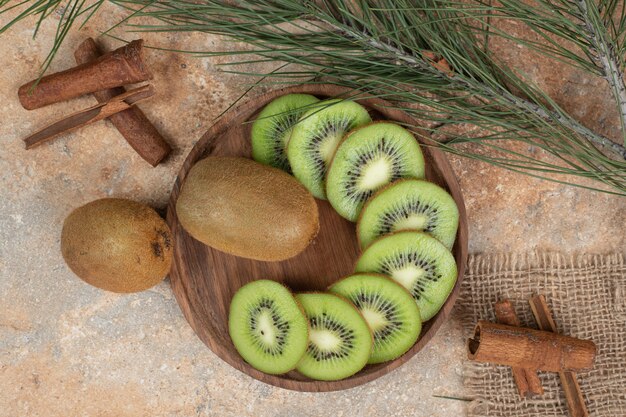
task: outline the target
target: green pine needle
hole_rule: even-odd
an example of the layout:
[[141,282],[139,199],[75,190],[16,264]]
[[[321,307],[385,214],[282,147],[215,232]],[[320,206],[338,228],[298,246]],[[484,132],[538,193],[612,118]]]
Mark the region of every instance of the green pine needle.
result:
[[[174,1],[108,0],[128,10],[130,14],[120,23],[128,32],[204,32],[223,36],[251,45],[248,50],[194,51],[199,56],[233,56],[236,62],[222,65],[225,72],[260,77],[265,84],[297,84],[303,82],[329,82],[389,100],[396,107],[419,119],[431,121],[431,133],[445,132],[446,142],[435,145],[448,152],[480,160],[515,172],[613,194],[626,195],[626,148],[585,127],[521,74],[504,65],[490,52],[491,39],[500,38],[551,57],[606,81],[612,91],[619,113],[626,145],[626,88],[623,77],[626,42],[626,13],[623,2],[612,0],[537,0],[532,2],[479,0],[468,1],[450,0],[304,0]],[[43,20],[54,11],[62,11],[53,47],[44,65],[45,69],[79,16],[90,18],[103,2],[68,1],[63,7],[59,1],[13,2],[0,0],[0,16],[14,7],[23,11],[1,29],[0,33],[24,18],[34,15]],[[520,39],[505,31],[507,21],[515,21],[527,27],[539,40]],[[276,61],[277,70],[258,74],[256,64]],[[454,126],[473,126],[472,135],[460,133]],[[437,59],[445,59],[453,72],[435,66]],[[433,62],[430,51],[438,58]],[[468,142],[473,146],[458,146]]]

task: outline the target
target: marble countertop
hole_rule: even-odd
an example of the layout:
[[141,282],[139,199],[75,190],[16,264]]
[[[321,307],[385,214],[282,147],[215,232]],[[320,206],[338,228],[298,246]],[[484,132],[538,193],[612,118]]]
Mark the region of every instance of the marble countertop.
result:
[[[51,44],[58,15],[43,24],[37,39],[32,40],[33,21],[24,21],[2,36],[0,66],[0,284],[0,416],[323,416],[461,416],[465,406],[462,378],[465,333],[453,315],[426,348],[399,369],[371,383],[347,391],[321,394],[292,392],[266,385],[231,368],[204,346],[184,320],[167,280],[146,292],[128,295],[112,294],[93,288],[76,278],[63,263],[59,248],[61,225],[66,215],[74,208],[92,200],[108,196],[131,198],[159,208],[165,207],[175,176],[185,156],[214,119],[246,90],[250,78],[222,73],[217,65],[228,58],[194,58],[180,54],[147,51],[146,59],[156,77],[153,83],[159,96],[141,107],[176,150],[169,159],[154,169],[137,156],[109,122],[97,123],[32,150],[24,150],[21,138],[52,120],[95,103],[93,98],[85,97],[33,111],[23,110],[17,99],[17,87],[36,76]],[[526,177],[470,160],[449,157],[465,195],[470,227],[470,252],[522,252],[544,250],[572,253],[607,253],[625,250],[626,199]],[[600,81],[522,55],[503,46],[495,46],[505,60],[513,60],[571,112],[592,127],[614,137],[618,127],[605,85]],[[61,70],[73,65],[73,48],[87,36],[95,36],[123,16],[114,6],[105,6],[86,27],[71,32],[49,71]],[[207,35],[146,34],[147,44],[176,48],[216,50],[241,46]],[[112,49],[120,44],[105,38],[102,42]]]

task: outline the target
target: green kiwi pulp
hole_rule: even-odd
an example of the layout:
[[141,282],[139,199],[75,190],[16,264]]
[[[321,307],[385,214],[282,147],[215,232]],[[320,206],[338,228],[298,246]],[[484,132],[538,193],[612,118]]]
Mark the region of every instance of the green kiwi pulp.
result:
[[336,211],[343,217],[352,221],[356,221],[365,202],[379,189],[400,178],[423,178],[425,173],[424,160],[419,144],[412,134],[407,130],[396,124],[388,122],[376,122],[355,130],[346,136],[338,148],[328,171],[326,182],[326,191],[328,200]]
[[279,283],[268,280],[258,280],[250,283],[240,288],[233,297],[231,301],[229,317],[229,333],[235,347],[245,361],[255,368],[269,374],[282,374],[294,369],[307,349],[308,333],[308,324],[305,314],[289,290]]
[[436,239],[424,233],[409,231],[404,231],[385,236],[375,241],[365,249],[356,264],[355,272],[370,272],[379,273],[389,276],[407,289],[415,300],[420,311],[422,321],[427,321],[437,314],[443,305],[453,288],[457,278],[457,268],[455,260],[450,251]]
[[304,113],[309,109],[311,105],[319,101],[316,97],[306,94],[288,94],[274,100],[264,107],[257,117],[252,126],[251,134],[252,156],[258,162],[278,168],[291,173],[290,165],[287,158],[286,149],[293,127]]
[[309,321],[310,330],[308,347],[297,367],[298,371],[304,375],[313,379],[330,381],[342,379],[353,375],[365,366],[370,356],[372,345],[372,335],[364,318],[352,304],[340,296],[324,293],[304,293],[296,295],[296,299],[303,307]]
[[370,122],[371,118],[365,108],[357,103],[352,101],[334,99],[320,102],[312,107],[307,111],[293,128],[287,149],[288,160],[294,175],[316,198],[326,199],[325,186],[325,178],[328,166],[342,137],[349,131]]
[[448,192],[437,185],[426,181],[413,179],[404,179],[395,182],[376,193],[366,204],[362,211],[357,224],[357,235],[362,249],[379,237],[400,230],[411,230],[422,231],[434,237],[450,250],[453,246],[457,231],[459,219],[459,212],[455,202]]
[[356,274],[345,278],[332,285],[329,290],[346,298],[353,303],[365,318],[373,334],[374,342],[373,349],[368,363],[372,364],[384,362],[398,358],[412,347],[417,340],[421,331],[421,319],[419,310],[410,293],[402,286],[385,276],[376,274]]

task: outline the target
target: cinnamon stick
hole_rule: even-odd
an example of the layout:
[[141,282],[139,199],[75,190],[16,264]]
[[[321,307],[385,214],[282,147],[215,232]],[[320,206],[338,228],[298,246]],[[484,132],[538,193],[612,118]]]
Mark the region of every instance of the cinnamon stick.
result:
[[64,133],[77,129],[84,126],[104,119],[114,114],[130,108],[137,102],[144,100],[154,95],[154,89],[149,85],[144,85],[115,97],[106,102],[80,111],[66,117],[23,139],[25,143],[26,149],[30,149]]
[[[571,417],[588,417],[588,411],[575,373],[570,371],[559,372],[560,381],[564,391],[569,411]],[[545,299],[542,294],[531,298],[529,302],[536,321],[540,329],[556,333],[556,326],[551,313],[548,307]]]
[[[512,367],[512,371],[513,377],[521,397],[530,397],[536,395],[542,395],[544,391],[538,376],[536,370],[519,367]],[[501,300],[495,304],[495,313],[498,323],[519,327],[520,323],[515,311],[512,303],[508,300]]]
[[[161,135],[139,107],[134,106],[129,109],[115,114],[108,118],[130,145],[143,159],[153,166],[157,166],[160,162],[164,160],[171,151],[171,147]],[[78,64],[84,64],[97,59],[102,54],[93,38],[88,38],[80,44],[74,53],[75,59]],[[94,97],[101,103],[109,100],[113,97],[122,94],[126,90],[122,87],[99,91],[93,93]]]
[[67,70],[43,77],[35,87],[36,79],[20,87],[18,92],[19,100],[24,108],[30,110],[42,107],[46,105],[66,100],[89,93],[144,81],[152,79],[152,75],[145,66],[142,60],[142,50],[143,40],[135,40],[124,46],[106,54],[92,61]]
[[596,350],[595,344],[591,341],[578,339],[550,332],[479,321],[475,329],[474,337],[468,340],[468,358],[477,361],[523,368],[555,372],[564,371],[573,371],[589,369],[593,366]]

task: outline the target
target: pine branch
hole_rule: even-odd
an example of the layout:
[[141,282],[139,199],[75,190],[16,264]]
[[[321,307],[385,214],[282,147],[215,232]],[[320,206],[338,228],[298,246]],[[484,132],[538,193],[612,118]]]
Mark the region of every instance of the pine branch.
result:
[[593,57],[602,70],[603,76],[610,87],[613,94],[618,105],[623,136],[624,145],[626,146],[626,85],[624,81],[624,73],[620,64],[623,60],[618,60],[615,53],[615,45],[610,41],[606,35],[607,28],[602,23],[595,3],[591,0],[575,0],[581,15],[580,17],[588,34],[587,38],[589,43],[592,45],[596,53]]
[[[624,44],[624,36],[626,32],[626,5],[622,2],[620,11],[618,8],[619,2],[612,0],[537,0],[530,2],[515,0],[500,0],[500,5],[493,8],[492,19],[502,18],[514,20],[524,25],[545,41],[543,43],[524,39],[521,44],[551,58],[566,62],[577,68],[602,77],[607,83],[616,102],[623,135],[623,142],[626,147],[626,88],[623,76],[623,60],[619,58],[618,53],[623,54]],[[573,128],[579,133],[596,143],[611,149],[623,157],[625,148],[588,130],[583,132]],[[516,41],[495,25],[487,25],[486,30],[501,38]],[[475,0],[484,6],[492,0]],[[619,19],[618,26],[613,23],[614,18]],[[566,44],[559,43],[556,38],[566,42]],[[577,123],[571,119],[566,124]]]
[[[516,172],[557,182],[619,195],[626,195],[626,148],[587,128],[565,111],[544,92],[493,57],[489,50],[489,36],[498,36],[524,48],[529,48],[596,76],[603,76],[605,71],[587,28],[581,25],[581,14],[570,2],[579,0],[536,0],[532,2],[479,0],[375,0],[239,0],[235,2],[219,0],[107,0],[114,4],[128,9],[131,15],[123,20],[130,31],[212,33],[251,45],[246,50],[198,51],[199,56],[238,56],[223,71],[268,79],[268,83],[291,84],[318,78],[386,99],[399,109],[436,126],[457,124],[475,126],[477,135],[447,134],[448,142],[437,145],[447,152],[479,160]],[[624,9],[616,27],[606,19],[618,10],[614,0],[600,0],[604,6],[592,9],[591,17],[597,16],[594,29],[607,39],[604,45],[616,45],[606,50],[609,63],[617,63],[617,52],[625,48],[626,20]],[[540,41],[522,39],[498,28],[494,21],[501,18],[518,20],[539,35]],[[28,9],[6,26],[33,14],[43,20],[60,0],[37,0],[38,7]],[[77,17],[90,9],[85,0],[65,0],[80,6],[61,27],[68,29]],[[257,73],[260,63],[281,62],[280,71]],[[616,160],[600,152],[597,146],[603,146],[620,155]],[[607,72],[618,88],[620,66],[615,66],[619,74]],[[0,15],[14,7],[0,0]],[[439,65],[439,57],[452,68],[452,72]],[[535,152],[538,148],[554,158],[546,158]],[[476,147],[457,147],[469,141]],[[592,186],[578,179],[596,180]],[[510,147],[511,142],[527,146]],[[250,64],[250,71],[241,70]]]
[[[504,89],[497,91],[486,85],[479,86],[483,91],[483,96],[488,99],[504,98],[509,104],[524,112],[532,113],[549,123],[556,121],[579,134],[589,140],[603,147],[608,148],[626,160],[626,147],[614,142],[607,138],[594,132],[573,119],[562,114],[549,110],[534,103],[517,96]],[[380,51],[391,54],[393,58],[398,59],[415,68],[421,70],[431,70],[430,65],[422,59],[408,55],[400,49],[370,37],[364,36],[333,25],[326,21],[334,30],[349,38],[363,42]],[[470,86],[465,79],[453,73],[442,72],[441,77],[447,77],[453,83],[458,84],[459,88],[470,87],[474,88],[474,85]],[[626,100],[626,90],[622,90],[624,94]],[[626,111],[626,101],[624,101],[625,106],[623,111]]]

